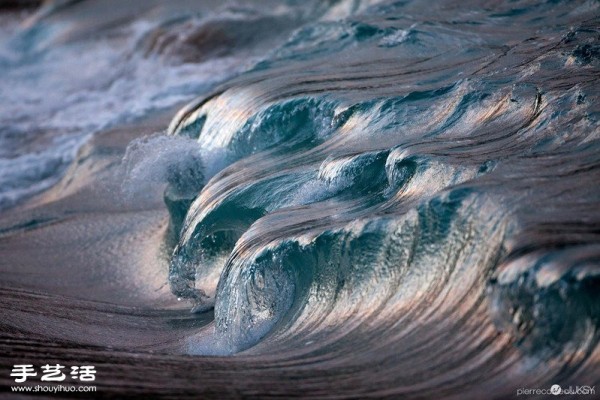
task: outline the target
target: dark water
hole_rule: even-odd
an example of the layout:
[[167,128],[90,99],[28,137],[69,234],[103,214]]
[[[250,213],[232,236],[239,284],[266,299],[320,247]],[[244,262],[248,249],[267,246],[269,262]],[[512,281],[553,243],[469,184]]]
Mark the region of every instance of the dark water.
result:
[[[513,398],[518,389],[600,385],[600,4],[596,1],[425,2],[413,1],[124,2],[86,0],[48,3],[38,11],[3,13],[0,98],[0,249],[3,364],[84,361],[97,365],[98,396],[184,396],[263,398]],[[8,371],[0,380],[9,386]]]

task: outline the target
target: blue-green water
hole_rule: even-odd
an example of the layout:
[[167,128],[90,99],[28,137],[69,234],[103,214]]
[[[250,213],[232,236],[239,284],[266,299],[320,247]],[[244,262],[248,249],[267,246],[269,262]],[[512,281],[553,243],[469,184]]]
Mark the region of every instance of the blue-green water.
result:
[[[169,213],[169,227],[161,245],[168,257],[168,287],[199,319],[211,314],[209,322],[177,339],[176,352],[198,356],[184,362],[201,364],[206,356],[226,356],[224,364],[244,369],[263,364],[286,371],[272,385],[285,395],[297,380],[307,396],[397,396],[410,398],[509,397],[520,387],[549,387],[553,384],[593,385],[599,381],[600,146],[600,3],[593,1],[430,2],[408,1],[290,2],[218,4],[160,6],[158,15],[132,10],[120,28],[82,23],[71,29],[63,22],[82,5],[76,3],[41,16],[9,41],[21,58],[0,63],[21,92],[2,86],[3,102],[24,97],[43,106],[26,108],[17,119],[11,106],[1,113],[3,132],[31,129],[59,131],[75,143],[66,150],[76,153],[81,137],[142,118],[186,101],[166,130],[131,143],[120,166],[114,167],[127,206],[161,194]],[[98,47],[85,57],[105,57],[71,87],[52,81],[66,66],[53,57],[69,57],[91,43]],[[41,74],[41,82],[81,95],[69,101],[39,99],[23,70]],[[0,176],[17,189],[25,188],[20,168]],[[60,179],[66,167],[54,166],[29,180]],[[87,32],[110,32],[102,39],[79,38]],[[21,161],[40,151],[18,148]],[[105,79],[110,90],[88,87]],[[107,65],[111,62],[130,73],[131,78]],[[27,197],[12,196],[9,206]],[[60,159],[68,166],[75,155]]]

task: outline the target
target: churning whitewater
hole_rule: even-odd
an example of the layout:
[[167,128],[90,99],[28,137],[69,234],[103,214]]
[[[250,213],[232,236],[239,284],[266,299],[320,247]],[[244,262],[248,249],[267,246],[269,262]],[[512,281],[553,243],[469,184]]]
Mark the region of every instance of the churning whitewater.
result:
[[[72,278],[76,293],[23,281],[7,260],[4,308],[15,307],[17,287],[57,298],[53,302],[69,307],[71,296],[88,316],[63,316],[78,327],[102,323],[104,313],[118,314],[104,338],[67,338],[90,357],[106,345],[146,359],[144,373],[172,383],[174,390],[208,396],[339,398],[508,398],[519,388],[600,384],[600,4],[596,1],[429,2],[345,1],[276,2],[187,5],[148,2],[122,20],[111,14],[110,6],[87,1],[49,3],[17,30],[0,56],[0,68],[19,91],[0,83],[3,105],[0,143],[14,143],[0,157],[0,208],[30,203],[1,220],[0,236],[4,241],[49,226],[74,238],[67,247],[77,260],[103,260],[115,266],[95,269],[99,277]],[[56,81],[58,72],[89,43],[94,43],[85,58],[106,57],[67,87]],[[49,102],[22,71],[34,71],[62,89]],[[24,147],[13,138],[34,128],[54,139]],[[87,12],[101,12],[105,23],[80,27],[63,23]],[[35,312],[6,318],[7,332],[20,332]],[[106,143],[121,130],[138,131],[119,146]],[[189,374],[189,381],[161,378],[162,369]],[[43,330],[59,323],[52,319],[37,328],[36,335],[65,338]],[[75,238],[79,228],[98,233],[103,240]],[[95,221],[100,209],[116,222]],[[11,163],[29,163],[27,177]],[[113,365],[128,364],[128,354],[119,354]],[[140,383],[141,392],[154,390],[150,383]],[[115,396],[124,393],[115,378]],[[88,257],[90,242],[99,247]],[[74,209],[68,199],[84,202]]]

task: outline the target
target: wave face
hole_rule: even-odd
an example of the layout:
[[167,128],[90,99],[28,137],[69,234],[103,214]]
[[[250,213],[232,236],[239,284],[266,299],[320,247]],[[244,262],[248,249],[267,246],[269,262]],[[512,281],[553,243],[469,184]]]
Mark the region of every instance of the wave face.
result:
[[[189,100],[172,120],[167,134],[130,146],[125,160],[134,164],[124,185],[135,186],[160,164],[159,181],[171,224],[163,244],[169,251],[168,282],[175,297],[189,301],[193,312],[206,323],[188,331],[164,351],[197,355],[163,361],[173,369],[208,368],[207,382],[188,383],[202,386],[210,394],[232,384],[229,394],[255,396],[451,398],[511,397],[518,388],[600,384],[600,11],[598,1],[433,2],[347,1],[232,7],[206,17],[161,20],[158,26],[137,22],[142,27],[123,65],[141,65],[137,57],[159,68],[164,85],[131,83],[131,89],[116,89],[117,100],[128,113],[137,109],[120,96],[145,86],[143,113]],[[32,35],[53,25],[39,22],[27,34],[34,53],[53,43]],[[233,60],[230,69],[213,78],[186,74],[201,67],[212,71]],[[130,120],[134,117],[110,114],[101,127]],[[69,32],[58,32],[51,40],[65,40]],[[108,109],[93,99],[81,104]]]
[[[384,353],[388,369],[410,354],[420,361],[424,351],[437,352],[440,358],[425,364],[435,371],[458,353],[465,355],[453,367],[474,367],[478,358],[504,355],[508,336],[523,354],[545,363],[578,355],[556,364],[557,371],[567,362],[575,371],[596,349],[598,342],[599,195],[593,184],[600,182],[598,109],[600,52],[597,4],[543,4],[523,3],[479,9],[456,3],[425,7],[421,4],[379,4],[344,20],[311,22],[295,32],[286,43],[249,71],[185,107],[171,125],[171,134],[196,138],[201,151],[219,153],[224,166],[189,203],[171,263],[170,283],[176,295],[195,299],[197,311],[215,305],[215,342],[226,355],[248,349],[255,354],[294,350],[308,353],[352,351],[352,357],[379,360]],[[490,336],[490,318],[507,336]]]

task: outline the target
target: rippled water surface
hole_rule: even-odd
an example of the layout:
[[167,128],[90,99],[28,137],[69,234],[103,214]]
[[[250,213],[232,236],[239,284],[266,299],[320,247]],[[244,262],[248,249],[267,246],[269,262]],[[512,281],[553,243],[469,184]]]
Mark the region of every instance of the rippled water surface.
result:
[[[596,1],[267,1],[255,2],[83,0],[46,2],[41,8],[0,12],[0,288],[2,363],[87,361],[97,366],[98,396],[143,396],[275,398],[512,398],[518,389],[600,385],[600,4]],[[11,384],[8,373],[0,377],[4,386]]]

